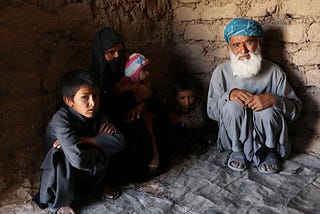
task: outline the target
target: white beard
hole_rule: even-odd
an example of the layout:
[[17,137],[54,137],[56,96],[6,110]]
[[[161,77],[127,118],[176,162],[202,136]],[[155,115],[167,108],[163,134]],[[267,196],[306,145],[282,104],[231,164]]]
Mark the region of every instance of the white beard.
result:
[[242,79],[246,79],[250,78],[254,76],[259,72],[261,67],[262,57],[261,53],[259,50],[254,53],[250,52],[249,51],[250,58],[248,59],[239,60],[240,57],[244,55],[241,54],[235,55],[230,49],[231,66],[233,70],[233,74],[237,76]]

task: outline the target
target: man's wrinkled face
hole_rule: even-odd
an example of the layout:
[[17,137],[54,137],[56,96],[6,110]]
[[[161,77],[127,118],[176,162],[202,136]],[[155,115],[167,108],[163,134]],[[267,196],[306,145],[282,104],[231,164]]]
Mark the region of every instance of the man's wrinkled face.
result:
[[228,47],[232,52],[235,55],[239,55],[239,60],[250,59],[250,54],[248,53],[255,53],[259,44],[259,42],[257,38],[253,36],[244,36],[238,35],[240,36],[235,36],[231,37],[229,43]]
[[230,40],[228,47],[230,53],[231,63],[232,70],[234,75],[242,79],[246,78],[250,78],[256,75],[260,71],[262,59],[260,45],[259,41],[256,37],[244,36],[233,36]]

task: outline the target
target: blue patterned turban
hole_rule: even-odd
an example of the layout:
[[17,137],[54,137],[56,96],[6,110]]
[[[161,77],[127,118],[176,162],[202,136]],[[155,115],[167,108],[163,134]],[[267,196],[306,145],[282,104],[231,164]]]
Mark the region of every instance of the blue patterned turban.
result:
[[233,20],[229,22],[224,31],[224,37],[225,41],[229,44],[230,38],[233,36],[241,35],[242,36],[255,36],[262,37],[263,35],[263,29],[260,23],[256,21],[251,19],[241,18],[234,18]]

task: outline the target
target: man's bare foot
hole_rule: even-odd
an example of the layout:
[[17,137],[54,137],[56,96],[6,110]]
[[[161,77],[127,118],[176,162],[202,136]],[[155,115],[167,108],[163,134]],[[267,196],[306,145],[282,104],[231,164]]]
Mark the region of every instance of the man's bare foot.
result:
[[274,152],[270,152],[270,151],[266,153],[262,162],[258,167],[258,171],[265,174],[270,174],[277,173],[279,170],[278,157],[276,153]]
[[246,158],[243,152],[232,152],[230,155],[229,159],[227,164],[229,168],[235,171],[241,172],[246,170],[248,166],[247,165]]
[[239,162],[235,161],[231,161],[230,164],[232,166],[236,168],[241,169],[245,168],[245,165]]
[[76,212],[69,206],[62,206],[64,207],[60,207],[57,212],[57,214],[76,214]]
[[276,171],[278,168],[276,165],[266,164],[262,164],[260,167],[261,171],[270,172]]

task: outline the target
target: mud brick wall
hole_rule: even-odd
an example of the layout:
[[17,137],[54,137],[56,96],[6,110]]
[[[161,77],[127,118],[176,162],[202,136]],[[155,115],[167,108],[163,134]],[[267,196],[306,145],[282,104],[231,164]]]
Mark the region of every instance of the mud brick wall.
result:
[[57,106],[56,89],[57,81],[62,74],[71,69],[81,67],[90,67],[91,61],[92,40],[95,33],[104,26],[112,26],[123,35],[129,53],[139,51],[146,55],[154,65],[162,65],[158,68],[154,67],[155,78],[160,78],[162,70],[167,70],[168,58],[167,47],[171,41],[171,2],[167,0],[155,1],[132,0],[84,1],[44,0],[0,0],[0,94],[1,98],[0,107],[0,192],[10,186],[27,178],[35,184],[39,179],[39,169],[42,157],[42,140],[45,128],[49,120],[55,111]]
[[265,36],[262,50],[264,57],[280,65],[285,72],[292,86],[303,102],[303,109],[302,114],[298,121],[290,126],[290,135],[294,150],[313,153],[320,157],[320,121],[319,117],[320,109],[320,57],[319,53],[320,41],[320,13],[319,0],[308,0],[303,2],[294,0],[217,0],[213,1],[193,0],[180,0],[172,2],[174,14],[173,27],[174,50],[173,55],[176,62],[171,64],[181,70],[189,69],[202,81],[204,85],[208,86],[213,69],[219,64],[228,59],[229,55],[226,48],[226,44],[223,38],[223,31],[226,24],[234,17],[247,17],[255,19],[261,22],[265,30]]
[[68,70],[79,67],[90,67],[92,39],[95,32],[104,26],[111,26],[117,29],[123,36],[129,53],[138,51],[147,56],[152,64],[153,85],[160,91],[167,92],[167,85],[173,73],[188,70],[207,88],[212,72],[216,65],[228,59],[228,55],[223,37],[223,27],[234,17],[249,17],[259,20],[266,30],[263,52],[265,57],[279,64],[287,74],[292,85],[303,102],[303,111],[301,117],[291,128],[291,139],[296,151],[313,153],[320,157],[320,124],[319,120],[320,92],[320,58],[318,53],[320,44],[320,0],[295,1],[291,0],[131,0],[0,0],[0,7],[0,130],[0,192],[14,184],[21,182],[26,178],[36,185],[39,175],[38,171],[42,156],[42,138],[46,124],[56,109],[57,102],[55,88],[59,77]]

